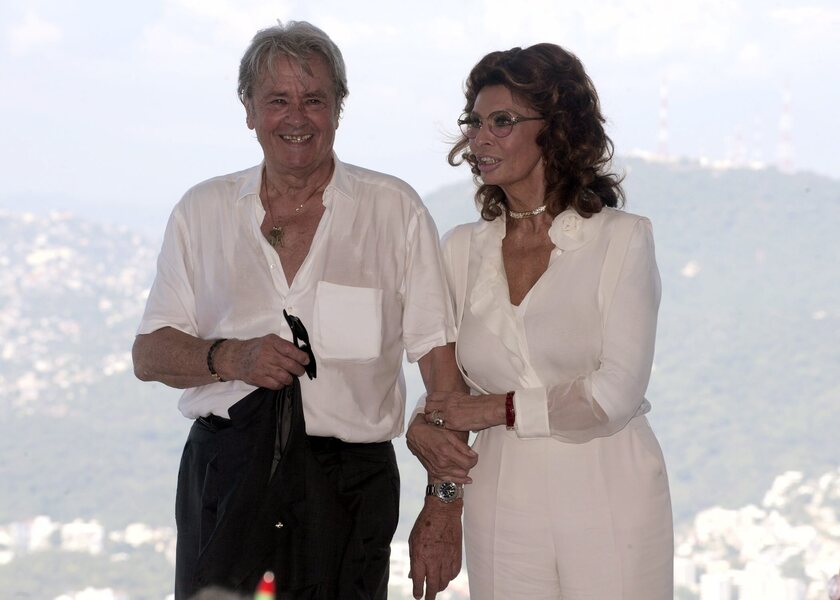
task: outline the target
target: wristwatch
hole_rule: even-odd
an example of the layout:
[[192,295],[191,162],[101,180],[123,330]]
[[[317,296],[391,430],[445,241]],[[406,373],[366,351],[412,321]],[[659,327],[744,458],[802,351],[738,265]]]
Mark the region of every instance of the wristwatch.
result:
[[464,493],[463,484],[459,484],[449,481],[443,481],[443,482],[427,485],[426,492],[426,496],[434,496],[444,503],[450,503],[462,498]]

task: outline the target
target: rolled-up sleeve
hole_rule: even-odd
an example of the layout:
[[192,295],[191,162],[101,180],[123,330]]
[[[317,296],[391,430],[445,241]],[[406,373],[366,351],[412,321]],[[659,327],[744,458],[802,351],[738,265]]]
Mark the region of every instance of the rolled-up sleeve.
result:
[[157,271],[137,333],[142,334],[151,333],[164,327],[171,327],[192,335],[197,335],[196,307],[193,283],[190,241],[186,224],[182,210],[183,200],[174,209],[169,219],[165,232],[161,250],[157,262]]
[[407,247],[404,282],[402,287],[403,301],[403,340],[408,360],[414,363],[433,348],[455,341],[455,328],[452,308],[443,266],[437,229],[427,210],[421,205],[415,209],[409,226],[406,243]]

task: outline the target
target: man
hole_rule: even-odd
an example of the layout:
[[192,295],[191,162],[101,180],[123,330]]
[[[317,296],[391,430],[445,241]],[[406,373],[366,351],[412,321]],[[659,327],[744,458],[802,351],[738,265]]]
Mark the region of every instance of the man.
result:
[[[291,22],[258,32],[240,62],[239,89],[248,127],[254,131],[265,155],[262,165],[199,183],[175,206],[166,231],[155,280],[133,349],[136,377],[185,389],[178,406],[186,417],[195,419],[182,458],[176,506],[178,533],[176,600],[185,599],[206,584],[223,584],[246,592],[265,567],[283,566],[276,578],[281,597],[386,598],[390,544],[398,520],[399,478],[391,440],[402,432],[406,394],[401,366],[403,352],[419,365],[428,390],[453,388],[458,378],[452,354],[453,325],[434,224],[415,192],[401,180],[340,162],[332,150],[347,87],[342,53],[322,31],[306,22]],[[291,432],[280,427],[282,399],[273,390],[291,391]],[[311,342],[310,355],[288,340],[293,336]],[[431,561],[438,565],[433,531],[428,534]],[[294,436],[305,419],[305,440]],[[278,440],[287,437],[289,450]]]

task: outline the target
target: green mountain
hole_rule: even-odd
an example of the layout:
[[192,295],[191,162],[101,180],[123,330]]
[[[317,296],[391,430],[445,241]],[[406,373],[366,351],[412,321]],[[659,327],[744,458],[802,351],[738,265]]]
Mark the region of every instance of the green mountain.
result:
[[[840,375],[840,237],[840,182],[808,173],[788,175],[774,170],[712,170],[693,163],[658,163],[626,158],[616,168],[625,174],[626,210],[652,218],[663,288],[654,371],[647,396],[653,407],[649,417],[663,447],[671,481],[675,518],[680,523],[708,505],[740,506],[766,489],[778,473],[797,469],[812,476],[840,465]],[[473,183],[469,182],[441,189],[426,199],[442,233],[458,223],[477,219],[472,197]]]
[[[650,418],[664,449],[670,475],[676,521],[684,523],[708,506],[740,507],[761,496],[778,474],[794,469],[810,477],[836,469],[840,461],[840,343],[840,243],[834,231],[840,226],[840,182],[806,173],[788,175],[772,170],[712,170],[688,163],[652,163],[627,158],[622,165],[626,173],[627,209],[653,219],[663,291],[655,369],[647,395],[653,406]],[[178,461],[189,423],[176,411],[177,391],[136,381],[131,372],[129,351],[155,268],[156,244],[127,229],[95,224],[57,213],[45,216],[0,211],[0,446],[0,527],[44,514],[59,522],[94,518],[111,530],[139,521],[153,527],[172,526]],[[476,220],[470,180],[427,196],[426,201],[442,233],[460,222]],[[405,539],[421,504],[425,475],[400,439],[396,443],[403,479],[402,521],[396,538]],[[35,568],[24,555],[0,567],[0,584]],[[408,398],[417,398],[421,385],[417,371],[408,371]],[[165,563],[156,564],[154,577],[171,578]],[[77,574],[93,568],[86,558],[74,567]]]

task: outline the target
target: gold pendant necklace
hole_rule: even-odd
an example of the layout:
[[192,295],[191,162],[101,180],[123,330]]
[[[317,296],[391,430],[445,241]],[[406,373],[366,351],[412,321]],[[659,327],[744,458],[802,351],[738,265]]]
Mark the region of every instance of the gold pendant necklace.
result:
[[267,235],[267,239],[271,246],[275,249],[278,245],[283,248],[283,232],[282,227],[272,226],[272,228]]
[[272,214],[267,189],[267,175],[264,170],[263,174],[262,189],[264,193],[266,207],[272,227],[266,236],[268,241],[272,247],[276,249],[277,246],[283,247],[283,231],[282,227],[277,225]]
[[[263,173],[262,188],[265,199],[266,208],[272,227],[270,231],[266,234],[266,238],[274,249],[278,246],[283,247],[283,239],[284,235],[283,226],[276,224],[272,212],[267,187],[267,175],[264,169]],[[333,169],[331,168],[328,172],[325,180],[295,208],[292,216],[296,216],[301,212],[308,200],[324,190],[328,182],[332,175]]]

